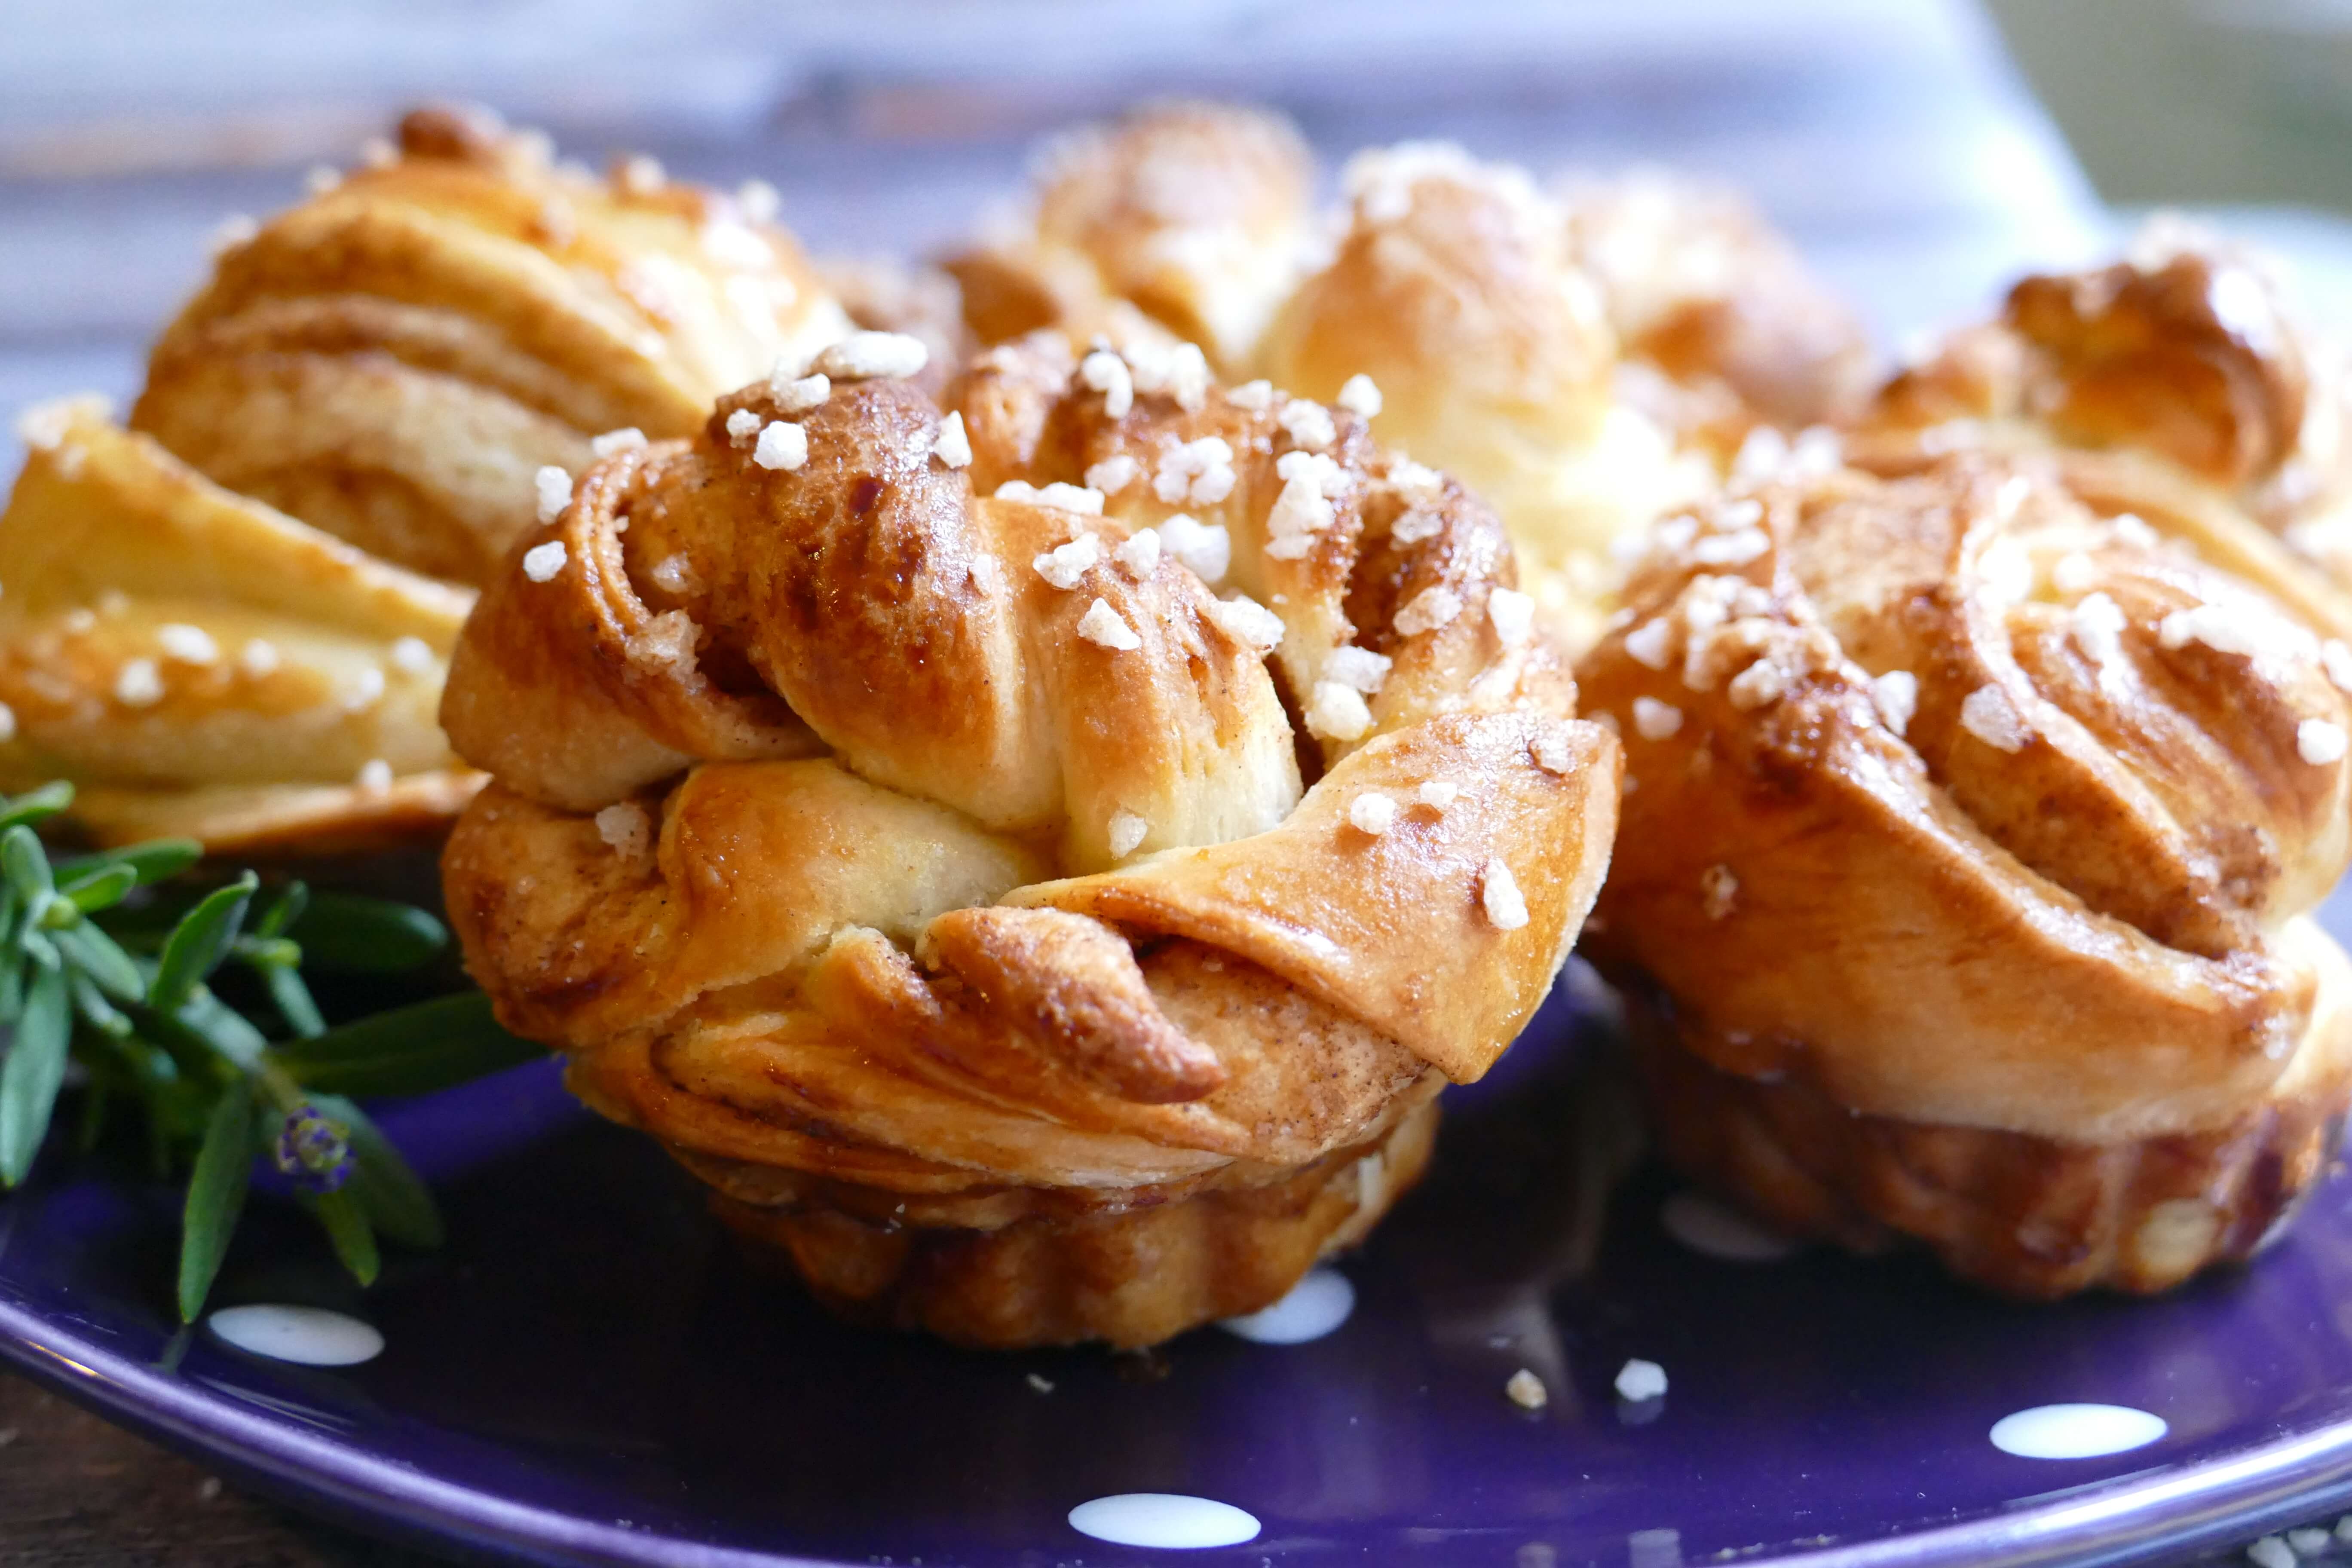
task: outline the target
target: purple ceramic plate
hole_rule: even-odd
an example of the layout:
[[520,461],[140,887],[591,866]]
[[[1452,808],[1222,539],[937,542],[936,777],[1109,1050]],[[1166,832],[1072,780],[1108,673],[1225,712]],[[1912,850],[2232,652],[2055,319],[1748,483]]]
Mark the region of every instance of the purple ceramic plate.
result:
[[[0,1205],[0,1351],[49,1385],[293,1500],[394,1533],[552,1563],[687,1565],[798,1562],[1024,1568],[1146,1563],[1553,1564],[2091,1563],[2175,1555],[2319,1513],[2352,1489],[2352,1184],[2332,1183],[2260,1264],[2152,1302],[2096,1299],[2029,1309],[1954,1288],[1918,1260],[1867,1263],[1818,1251],[1771,1261],[1729,1261],[1677,1240],[1660,1218],[1675,1185],[1635,1157],[1603,1035],[1564,988],[1492,1079],[1454,1098],[1434,1176],[1343,1269],[1355,1310],[1322,1338],[1284,1346],[1205,1330],[1145,1362],[1087,1352],[988,1356],[845,1328],[734,1253],[685,1177],[649,1144],[574,1110],[543,1065],[398,1110],[385,1120],[442,1193],[452,1240],[438,1257],[396,1258],[364,1297],[341,1281],[299,1215],[257,1202],[215,1303],[305,1302],[364,1317],[387,1342],[380,1358],[342,1371],[276,1363],[173,1325],[168,1308],[176,1205],[171,1192],[54,1159],[52,1180]],[[1110,1545],[1073,1527],[1078,1505],[1130,1493],[1168,1493],[1234,1505],[1247,1542],[1186,1552]],[[2117,1405],[2161,1418],[2161,1438],[2107,1458],[2025,1458],[1994,1446],[1995,1423],[2031,1406]],[[1632,1357],[1665,1369],[1665,1397],[1628,1405],[1613,1386]],[[1524,1411],[1504,1391],[1522,1367],[1548,1386],[1548,1407]]]

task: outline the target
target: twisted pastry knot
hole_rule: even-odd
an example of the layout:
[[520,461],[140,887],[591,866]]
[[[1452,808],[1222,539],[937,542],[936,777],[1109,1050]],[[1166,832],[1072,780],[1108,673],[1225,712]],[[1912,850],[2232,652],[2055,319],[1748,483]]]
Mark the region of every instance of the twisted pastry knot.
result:
[[605,181],[551,161],[543,137],[511,133],[481,113],[428,108],[403,120],[398,146],[222,250],[213,277],[159,341],[131,423],[210,478],[409,568],[470,584],[488,576],[514,536],[534,521],[534,473],[544,467],[584,470],[596,435],[632,428],[653,439],[689,435],[719,394],[765,372],[780,353],[805,354],[848,333],[851,325],[772,215],[772,191],[734,196],[666,180],[649,159],[626,160]]
[[1899,482],[1844,473],[1770,487],[1663,527],[1629,589],[1633,606],[1580,668],[1587,696],[1630,736],[1625,832],[1594,929],[1604,965],[1650,1002],[1648,1037],[1669,1149],[1790,1226],[1856,1240],[1899,1232],[1926,1238],[1958,1271],[2007,1290],[2052,1295],[2094,1284],[2160,1289],[2216,1258],[2243,1256],[2318,1171],[2348,1094],[2345,956],[2308,917],[2347,860],[2346,695],[2352,668],[2260,585],[2222,574],[2132,520],[2102,520],[2053,484],[1978,459],[1951,459]]
[[2101,512],[2134,512],[2165,532],[2183,538],[2223,570],[2262,577],[2301,616],[2340,637],[2352,632],[2352,386],[2342,350],[2297,320],[2283,289],[2256,259],[2177,223],[2152,226],[2123,261],[2082,274],[2027,276],[2011,289],[1999,321],[1958,332],[1928,360],[1890,381],[1848,439],[1848,460],[1885,474],[1906,472],[1953,450],[1979,449],[2033,461]]
[[488,586],[457,651],[442,716],[458,749],[498,776],[454,833],[444,861],[450,905],[472,968],[510,1026],[573,1054],[572,1083],[596,1107],[654,1133],[729,1194],[726,1213],[785,1246],[827,1299],[975,1342],[1149,1342],[1277,1296],[1320,1251],[1361,1233],[1418,1166],[1439,1081],[1479,1077],[1540,1000],[1596,890],[1612,835],[1619,749],[1602,729],[1572,721],[1573,685],[1530,627],[1499,527],[1457,485],[1379,452],[1356,418],[1192,384],[1139,392],[1133,364],[1103,352],[1076,367],[1055,337],[986,354],[940,406],[905,379],[782,379],[723,399],[702,437],[611,457]]

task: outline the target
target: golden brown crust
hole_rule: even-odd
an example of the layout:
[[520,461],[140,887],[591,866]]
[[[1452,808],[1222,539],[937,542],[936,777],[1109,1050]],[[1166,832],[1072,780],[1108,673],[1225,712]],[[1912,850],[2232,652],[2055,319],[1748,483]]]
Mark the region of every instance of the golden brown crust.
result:
[[479,116],[426,109],[404,121],[399,157],[358,170],[221,254],[214,276],[159,340],[131,423],[209,477],[407,567],[458,581],[481,582],[533,515],[533,474],[543,466],[584,469],[593,435],[631,426],[656,439],[689,434],[719,393],[768,369],[780,353],[811,353],[850,325],[786,232],[718,193],[665,182],[634,160],[604,182],[551,166],[540,142],[506,134]]
[[1508,525],[1548,627],[1573,649],[1592,640],[1615,573],[1609,547],[1669,508],[1695,498],[1713,477],[1706,459],[1677,454],[1667,429],[1618,397],[1619,344],[1591,279],[1570,256],[1563,216],[1517,168],[1479,163],[1449,144],[1408,143],[1359,155],[1348,166],[1349,216],[1333,258],[1294,292],[1259,345],[1258,368],[1278,386],[1307,395],[1335,398],[1351,376],[1368,375],[1382,400],[1372,427],[1382,438],[1458,477],[1495,506]]
[[21,789],[60,776],[80,786],[74,816],[101,843],[187,835],[217,852],[426,840],[437,836],[481,782],[454,756],[435,718],[442,677],[472,595],[400,570],[202,478],[147,437],[117,427],[94,401],[53,404],[27,416],[28,458],[0,524],[0,702],[8,717],[0,743],[0,788]]
[[[917,1225],[953,1229],[1063,1194],[1097,1206],[1209,1180],[1266,1185],[1379,1136],[1439,1080],[1482,1074],[1538,1003],[1597,889],[1611,838],[1617,747],[1573,720],[1573,684],[1512,606],[1500,527],[1454,485],[1399,481],[1357,421],[1305,405],[1236,405],[1195,373],[1138,357],[1078,368],[1057,344],[984,354],[952,392],[969,466],[940,458],[941,410],[905,378],[845,379],[791,416],[764,383],[722,400],[700,440],[617,454],[591,471],[561,518],[524,536],[465,634],[444,709],[457,745],[499,775],[453,835],[444,861],[452,921],[509,1026],[572,1053],[572,1083],[598,1110],[651,1131],[738,1195],[803,1193],[794,1173],[918,1205]],[[1291,1279],[1345,1215],[1315,1199],[1313,1225],[1265,1232]],[[1040,1342],[1162,1318],[1064,1318],[1045,1310],[1024,1332]],[[1375,793],[1390,809],[1374,834],[1350,814]],[[801,1247],[837,1225],[793,1219]],[[1176,1300],[1223,1311],[1223,1288]],[[1396,534],[1414,506],[1433,526]]]
[[1607,180],[1567,181],[1559,189],[1572,258],[1593,279],[1626,357],[1661,371],[1673,387],[1657,410],[1686,440],[1705,440],[1726,464],[1759,424],[1789,431],[1850,419],[1868,399],[1875,375],[1874,358],[1859,320],[1806,267],[1795,248],[1738,192],[1701,182],[1646,171]]
[[1423,1101],[1376,1142],[1334,1153],[1256,1185],[1229,1181],[1155,1201],[1032,1216],[986,1228],[931,1228],[842,1208],[815,1196],[770,1207],[715,1194],[715,1212],[748,1240],[782,1250],[821,1299],[851,1318],[991,1350],[1099,1341],[1118,1348],[1149,1347],[1202,1322],[1257,1310],[1279,1299],[1315,1261],[1360,1239],[1423,1173],[1433,1144],[1437,1107]]
[[2216,1128],[2103,1143],[1859,1114],[1801,1081],[1748,1079],[1708,1065],[1720,1052],[1685,1045],[1670,1015],[1642,1003],[1637,993],[1631,1017],[1663,1153],[1687,1175],[1739,1201],[1781,1231],[1876,1253],[1908,1238],[1928,1246],[1955,1275],[2006,1294],[2046,1300],[2095,1287],[2147,1294],[2169,1289],[2210,1265],[2247,1259],[2278,1231],[2324,1173],[2338,1145],[2351,1086],[2339,1056],[2329,1072],[2282,1086]]
[[2221,1125],[2265,1091],[2305,1047],[2317,971],[2294,921],[2332,887],[2347,858],[2345,763],[2329,746],[2352,714],[2322,668],[2318,641],[2250,587],[2086,513],[2058,490],[2003,471],[1957,464],[1895,485],[1836,476],[1718,508],[1715,532],[1670,535],[1634,579],[1637,612],[1584,663],[1586,690],[1631,736],[1625,828],[1603,907],[1610,958],[1654,979],[1727,1054],[1717,1065],[1754,1078],[1790,1072],[1858,1111],[2105,1142]]
[[1101,332],[1124,347],[1156,323],[1180,341],[1197,343],[1223,368],[1244,364],[1265,324],[1302,268],[1311,233],[1312,161],[1289,121],[1271,112],[1212,103],[1171,102],[1143,107],[1110,124],[1084,127],[1050,142],[1038,160],[1033,211],[946,264],[963,288],[965,319],[983,343],[1003,342],[1043,327],[1057,327],[1080,344]]
[[2281,288],[2256,260],[2207,236],[2155,226],[2124,260],[2084,273],[2027,276],[2011,289],[1999,320],[1957,332],[1927,359],[1891,379],[1847,437],[1850,460],[1885,474],[1908,471],[1948,450],[1984,449],[2037,461],[2098,510],[2137,515],[2231,572],[2262,576],[2307,619],[2325,621],[2332,636],[2352,634],[2352,384],[2342,349],[2296,320]]

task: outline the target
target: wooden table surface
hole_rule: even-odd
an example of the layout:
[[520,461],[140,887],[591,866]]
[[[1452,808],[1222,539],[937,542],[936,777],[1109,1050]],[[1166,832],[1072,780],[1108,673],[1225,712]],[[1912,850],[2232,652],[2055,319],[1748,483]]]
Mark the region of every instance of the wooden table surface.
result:
[[368,1539],[226,1485],[208,1470],[113,1426],[12,1373],[0,1370],[0,1568],[430,1568],[445,1560]]

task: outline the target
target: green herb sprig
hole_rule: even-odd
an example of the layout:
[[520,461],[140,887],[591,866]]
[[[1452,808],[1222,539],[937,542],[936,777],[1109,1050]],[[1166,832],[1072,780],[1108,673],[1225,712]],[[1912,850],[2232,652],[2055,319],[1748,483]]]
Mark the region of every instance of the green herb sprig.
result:
[[[184,1321],[201,1315],[263,1156],[287,1175],[348,1271],[365,1286],[380,1270],[379,1236],[420,1249],[439,1245],[443,1226],[428,1189],[351,1096],[413,1095],[455,1085],[541,1054],[498,1026],[479,993],[444,996],[329,1027],[300,972],[307,957],[320,970],[396,973],[427,963],[446,948],[447,931],[430,913],[387,900],[311,892],[299,880],[268,889],[252,870],[187,902],[157,887],[195,866],[203,851],[193,840],[162,840],[54,861],[34,827],[71,805],[73,786],[59,782],[0,803],[0,1026],[13,1031],[0,1070],[0,1184],[20,1185],[47,1139],[72,1063],[84,1072],[77,1138],[85,1149],[97,1141],[114,1105],[129,1101],[142,1110],[149,1153],[159,1177],[187,1168],[176,1300]],[[257,1018],[224,1003],[210,984],[227,965],[250,974],[269,1005]]]

